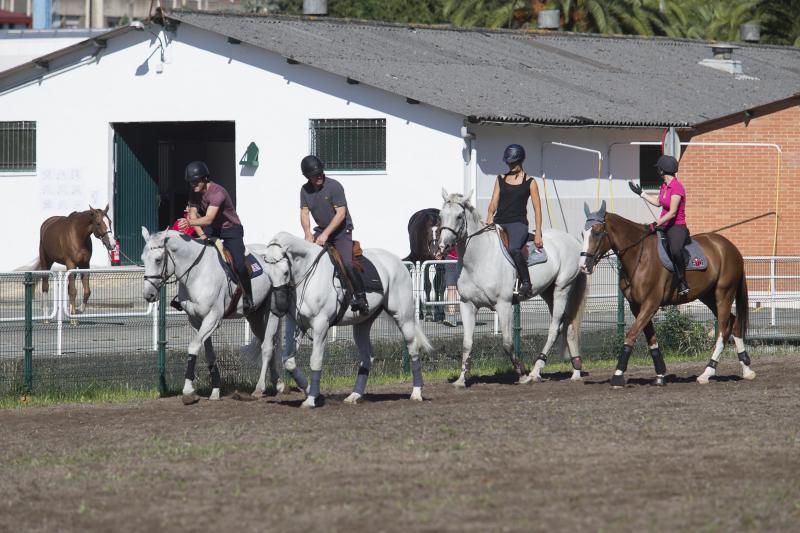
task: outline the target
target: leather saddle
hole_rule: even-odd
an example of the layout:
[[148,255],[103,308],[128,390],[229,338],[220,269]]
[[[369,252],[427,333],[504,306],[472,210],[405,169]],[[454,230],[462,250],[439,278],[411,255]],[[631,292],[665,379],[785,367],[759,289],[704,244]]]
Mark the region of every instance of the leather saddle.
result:
[[[547,255],[544,249],[538,250],[534,247],[527,244],[534,241],[535,237],[534,233],[528,232],[526,243],[521,250],[523,254],[523,257],[527,258],[528,265],[531,266],[537,264],[547,262]],[[500,226],[496,226],[499,230],[501,240],[507,252],[510,253],[509,246],[509,240],[507,232]]]
[[[221,239],[213,238],[211,240],[218,252],[224,268],[231,279],[237,286],[231,298],[231,300],[225,312],[224,317],[227,318],[235,313],[240,299],[243,293],[238,274],[235,268],[232,255],[228,249],[224,248]],[[248,274],[251,278],[261,274],[263,272],[255,259],[251,255],[245,256],[245,263]],[[258,273],[254,269],[254,264],[258,267]]]

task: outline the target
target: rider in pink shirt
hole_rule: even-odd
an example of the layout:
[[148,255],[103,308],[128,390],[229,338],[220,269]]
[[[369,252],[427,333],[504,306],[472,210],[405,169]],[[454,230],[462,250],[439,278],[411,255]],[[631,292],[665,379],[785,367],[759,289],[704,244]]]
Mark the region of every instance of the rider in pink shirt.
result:
[[686,193],[683,185],[676,176],[678,168],[678,162],[673,156],[663,155],[658,160],[656,166],[663,180],[657,197],[645,193],[639,185],[629,182],[630,188],[647,202],[662,208],[660,215],[654,225],[656,230],[666,232],[669,254],[678,278],[678,295],[683,296],[689,295],[690,290],[685,277],[685,269],[687,261],[684,248],[690,241],[685,215]]

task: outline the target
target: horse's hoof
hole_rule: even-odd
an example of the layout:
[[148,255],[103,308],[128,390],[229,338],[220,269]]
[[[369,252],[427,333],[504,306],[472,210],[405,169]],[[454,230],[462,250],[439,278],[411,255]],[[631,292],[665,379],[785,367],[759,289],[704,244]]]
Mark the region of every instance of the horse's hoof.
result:
[[575,382],[582,382],[583,380],[582,376],[579,374],[578,374],[570,377],[570,381]]
[[300,407],[304,409],[311,409],[316,407],[315,402],[315,398],[310,396],[308,396],[305,401],[301,403]]
[[192,394],[186,394],[182,395],[182,403],[185,405],[191,405],[196,403],[200,400],[200,396],[195,393],[190,393]]
[[279,394],[286,392],[287,392],[286,387],[286,386],[283,380],[278,380],[278,381],[275,385],[276,392]]
[[520,376],[518,380],[518,384],[528,384],[533,382],[535,380],[530,375],[524,374]]
[[652,383],[652,385],[661,387],[665,386],[665,376],[663,376],[657,375],[655,379]]
[[461,389],[466,389],[467,385],[465,380],[463,379],[459,379],[452,383],[452,385],[456,388]]
[[748,369],[743,372],[742,378],[746,380],[753,380],[756,378],[756,374],[753,370]]
[[528,376],[531,380],[533,382],[543,382],[544,380],[540,374],[531,372]]
[[422,402],[423,400],[422,391],[421,387],[413,387],[412,392],[409,400]]
[[612,388],[616,389],[623,388],[624,388],[626,384],[625,380],[624,375],[615,375],[617,374],[613,375],[610,381]]
[[259,399],[263,397],[264,395],[264,390],[262,389],[256,389],[252,392],[251,396],[254,398]]
[[358,393],[354,392],[352,392],[349,396],[344,399],[344,403],[350,404],[354,405],[358,403],[362,396]]

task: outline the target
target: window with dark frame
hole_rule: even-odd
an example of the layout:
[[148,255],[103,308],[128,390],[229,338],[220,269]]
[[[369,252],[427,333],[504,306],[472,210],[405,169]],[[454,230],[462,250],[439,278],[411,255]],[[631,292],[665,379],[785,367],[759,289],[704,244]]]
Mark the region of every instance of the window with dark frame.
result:
[[327,171],[386,171],[386,119],[311,119],[309,124],[310,136],[310,153],[322,160]]
[[36,168],[36,121],[1,121],[0,126],[0,172],[34,172]]
[[640,184],[644,190],[657,190],[660,188],[662,181],[655,166],[659,158],[662,154],[662,147],[659,145],[640,145],[639,162],[639,168]]

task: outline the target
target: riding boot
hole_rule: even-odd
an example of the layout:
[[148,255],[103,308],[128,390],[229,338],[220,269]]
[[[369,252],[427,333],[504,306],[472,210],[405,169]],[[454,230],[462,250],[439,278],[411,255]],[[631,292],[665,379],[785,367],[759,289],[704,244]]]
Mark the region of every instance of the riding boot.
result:
[[358,311],[363,316],[369,315],[369,306],[366,298],[363,280],[359,272],[355,268],[351,267],[347,270],[353,286],[354,296],[351,306],[352,311]]
[[253,304],[252,295],[251,280],[246,268],[241,271],[237,270],[237,274],[239,279],[239,283],[243,293],[242,298],[243,314],[246,315],[253,311]]
[[518,296],[521,300],[533,297],[529,271],[528,268],[527,261],[520,250],[513,250],[509,253],[513,259],[519,278]]
[[691,291],[686,281],[685,273],[686,263],[685,252],[682,251],[679,255],[678,260],[673,262],[675,269],[676,274],[678,278],[678,296],[685,296]]
[[175,309],[179,311],[183,311],[183,308],[180,302],[179,298],[180,297],[176,295],[171,301],[169,305]]

